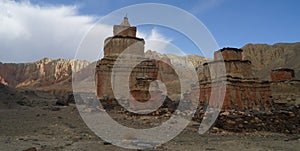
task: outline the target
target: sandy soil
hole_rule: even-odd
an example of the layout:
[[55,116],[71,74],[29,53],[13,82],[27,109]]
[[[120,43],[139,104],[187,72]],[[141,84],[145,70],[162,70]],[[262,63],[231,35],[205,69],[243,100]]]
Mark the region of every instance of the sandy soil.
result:
[[[61,106],[53,106],[55,99],[39,100],[48,102],[33,106],[19,106],[8,109],[2,107],[0,110],[0,150],[2,151],[24,150],[33,147],[37,148],[39,150],[84,150],[88,151],[99,150],[109,150],[113,151],[118,150],[128,150],[126,149],[120,148],[105,142],[95,135],[85,124],[81,118],[75,105],[73,104],[65,107]],[[211,133],[200,135],[197,132],[197,123],[191,122],[190,126],[185,129],[182,133],[169,142],[160,146],[156,149],[152,150],[170,150],[175,151],[188,150],[232,150],[262,150],[298,150],[300,147],[300,135],[290,135],[265,132],[250,133],[246,134],[242,133],[230,133],[226,132],[216,133]],[[117,118],[126,120],[127,119],[126,118]]]

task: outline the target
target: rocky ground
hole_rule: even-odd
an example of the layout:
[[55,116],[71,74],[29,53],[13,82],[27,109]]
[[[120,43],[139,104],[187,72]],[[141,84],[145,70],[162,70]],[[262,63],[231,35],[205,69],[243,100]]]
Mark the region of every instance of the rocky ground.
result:
[[[93,133],[85,124],[81,118],[75,105],[63,106],[55,105],[57,100],[49,95],[42,93],[30,91],[16,91],[6,88],[0,92],[0,95],[0,150],[4,151],[17,150],[56,150],[127,150],[112,145],[104,141]],[[300,134],[295,134],[273,133],[260,131],[237,133],[229,132],[215,127],[208,133],[201,135],[197,133],[199,126],[199,122],[191,122],[189,126],[178,136],[169,142],[150,150],[212,150],[298,150],[300,147]],[[127,114],[110,114],[115,117],[119,123],[128,123],[128,119],[131,120],[136,119],[133,117],[129,118]],[[150,120],[155,118],[149,116]],[[134,125],[138,127],[142,125]],[[3,92],[8,95],[4,95]],[[163,117],[157,119],[163,119]]]

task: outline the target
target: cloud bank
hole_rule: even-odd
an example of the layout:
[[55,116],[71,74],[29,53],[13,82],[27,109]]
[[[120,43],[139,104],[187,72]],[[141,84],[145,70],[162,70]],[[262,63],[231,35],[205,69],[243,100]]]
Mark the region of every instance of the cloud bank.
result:
[[45,57],[58,58],[73,58],[78,44],[85,33],[91,26],[95,19],[92,17],[80,15],[77,12],[77,6],[42,6],[34,5],[29,2],[1,1],[0,2],[0,61],[5,62],[23,62],[34,61]]
[[149,32],[143,31],[137,32],[137,37],[141,37],[145,39],[145,51],[150,50],[161,52],[165,52],[165,49],[166,51],[168,45],[171,43],[172,39],[168,38],[167,38],[160,33],[159,32],[156,28],[154,28]]
[[[20,2],[4,0],[0,0],[0,62],[32,62],[46,57],[53,58],[60,58],[73,59],[75,55],[77,48],[85,34],[93,27],[99,29],[101,32],[103,39],[93,39],[100,44],[100,49],[103,48],[103,40],[107,37],[112,35],[112,27],[110,26],[99,24],[94,25],[97,20],[97,18],[93,16],[87,16],[79,14],[78,8],[76,5],[72,6],[64,6],[50,5],[42,6],[28,2]],[[146,49],[157,50],[163,49],[164,45],[161,43],[150,42],[154,40],[169,42],[171,41],[162,35],[155,29],[150,32],[139,32],[139,36],[145,38],[146,42]],[[87,54],[78,59],[83,59],[91,61],[96,61],[90,59],[95,56],[87,51]],[[98,35],[94,37],[100,37]]]

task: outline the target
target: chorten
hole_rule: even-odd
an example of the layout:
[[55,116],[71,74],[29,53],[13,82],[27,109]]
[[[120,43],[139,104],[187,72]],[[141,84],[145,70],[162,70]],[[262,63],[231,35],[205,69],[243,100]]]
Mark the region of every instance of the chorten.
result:
[[[117,82],[117,86],[129,85],[129,90],[124,90],[120,93],[124,93],[126,99],[131,99],[125,94],[131,93],[136,99],[145,101],[148,97],[142,97],[137,94],[145,94],[147,93],[140,91],[148,91],[148,88],[151,81],[157,79],[158,69],[156,61],[144,58],[144,46],[145,42],[144,39],[136,37],[136,27],[130,25],[130,24],[126,15],[120,25],[114,25],[113,30],[113,36],[106,38],[105,42],[104,51],[104,57],[98,61],[96,69],[97,83],[97,94],[99,99],[109,100],[117,98],[113,91],[112,82]],[[120,79],[114,80],[112,76],[112,71],[116,75],[122,75]]]
[[113,36],[111,37],[106,38],[105,42],[104,51],[104,57],[115,58],[116,58],[125,50],[132,55],[138,57],[144,57],[144,43],[145,45],[144,39],[136,37],[136,27],[134,26],[130,26],[130,24],[127,17],[125,17],[120,25],[114,25],[113,30]]

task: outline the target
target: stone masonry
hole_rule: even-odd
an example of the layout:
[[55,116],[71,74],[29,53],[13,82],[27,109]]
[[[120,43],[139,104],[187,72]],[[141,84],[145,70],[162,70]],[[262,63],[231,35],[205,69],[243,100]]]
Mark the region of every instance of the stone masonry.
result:
[[[176,74],[170,65],[170,60],[166,59],[158,60],[150,59],[144,57],[144,46],[145,42],[144,39],[136,37],[136,27],[130,25],[127,17],[124,17],[122,24],[113,26],[113,36],[106,39],[104,49],[104,57],[97,62],[96,70],[97,88],[97,95],[100,100],[111,101],[115,99],[122,99],[126,101],[125,105],[129,105],[131,108],[138,109],[147,109],[151,108],[151,104],[161,104],[161,102],[152,102],[155,101],[164,101],[156,98],[162,98],[163,92],[159,91],[158,84],[155,80],[160,80],[164,82],[171,79],[173,80]],[[112,82],[116,82],[113,86],[123,86],[127,84],[129,86],[121,90],[119,94],[114,92]],[[116,77],[112,73],[119,75],[119,79],[111,79]],[[150,86],[154,87],[150,92],[149,89]],[[150,101],[150,103],[140,103]],[[125,78],[129,76],[129,79]]]
[[[172,85],[172,81],[179,81],[177,74],[173,69],[169,58],[164,58],[160,60],[145,58],[144,53],[144,39],[136,37],[136,27],[130,25],[127,17],[124,17],[122,24],[113,26],[113,36],[106,39],[104,49],[104,57],[97,62],[96,70],[97,88],[97,95],[100,100],[110,101],[117,98],[127,100],[127,104],[132,108],[139,109],[147,109],[151,108],[151,104],[162,104],[154,101],[164,101],[160,99],[156,99],[176,92],[171,92],[176,86]],[[250,60],[243,60],[242,54],[244,50],[235,48],[224,48],[214,52],[214,60],[204,63],[202,69],[200,78],[198,84],[194,84],[189,97],[195,97],[193,92],[200,90],[200,94],[199,98],[200,104],[214,106],[218,100],[218,96],[210,95],[219,89],[218,84],[222,83],[226,85],[224,100],[222,108],[224,110],[236,109],[243,110],[262,110],[267,111],[271,109],[274,104],[288,103],[300,104],[300,81],[295,78],[294,70],[286,68],[273,69],[270,73],[272,81],[263,81],[254,76],[252,72],[252,65]],[[112,82],[115,82],[114,86],[128,85],[128,88],[124,88],[121,92],[113,93],[113,89]],[[168,94],[160,91],[160,81],[166,85]],[[224,75],[212,74],[218,71],[223,69]],[[111,79],[116,77],[111,72],[121,75],[119,79]],[[212,88],[212,84],[218,85]]]
[[279,68],[271,71],[270,75],[272,80],[271,83],[272,98],[275,104],[286,105],[300,105],[300,80],[296,79],[295,77],[295,73],[293,69],[285,68]]
[[[218,87],[212,88],[212,83],[217,82],[220,80],[226,84],[226,88],[224,100],[223,105],[223,109],[259,109],[257,110],[267,109],[271,104],[271,94],[270,85],[268,81],[261,81],[254,77],[252,73],[251,65],[251,61],[247,60],[242,60],[242,50],[235,48],[224,48],[219,50],[214,53],[214,60],[203,64],[203,68],[204,76],[199,82],[200,90],[200,103],[212,106],[215,104],[218,99],[216,98],[211,99],[211,91],[217,91]],[[211,73],[210,70],[224,70],[225,74],[223,77],[211,77]],[[225,69],[216,68],[224,63]]]

